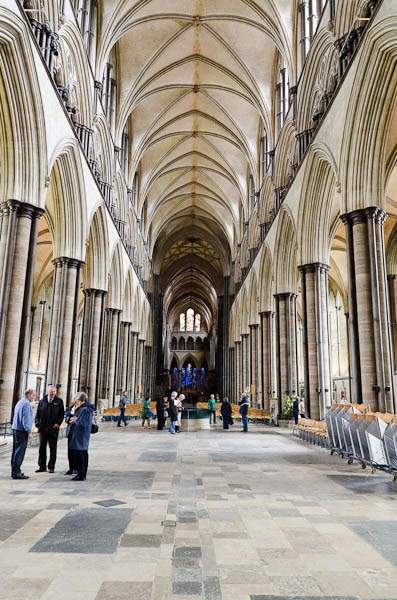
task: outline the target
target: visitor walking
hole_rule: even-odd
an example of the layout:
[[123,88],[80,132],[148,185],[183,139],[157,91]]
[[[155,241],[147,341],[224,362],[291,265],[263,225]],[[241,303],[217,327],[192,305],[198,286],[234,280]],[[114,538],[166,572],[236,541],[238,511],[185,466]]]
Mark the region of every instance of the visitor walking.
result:
[[224,431],[229,430],[229,424],[231,424],[232,420],[232,408],[228,400],[228,397],[224,397],[223,404],[222,402],[221,408],[221,412],[223,423],[223,427]]
[[168,415],[167,410],[167,404],[168,398],[167,396],[163,396],[163,398],[158,398],[156,403],[157,421],[157,430],[161,431],[163,429]]
[[185,398],[185,394],[180,394],[176,400],[175,404],[177,409],[177,423],[175,426],[175,430],[177,433],[180,432],[181,428],[181,423],[183,408],[183,402]]
[[57,453],[57,446],[59,429],[64,419],[64,404],[62,399],[57,396],[55,387],[50,386],[48,390],[48,394],[41,399],[38,405],[35,419],[35,423],[39,431],[40,441],[38,461],[38,468],[35,472],[45,472],[47,469],[47,446],[48,444],[50,454],[48,464],[48,473],[54,473]]
[[70,418],[70,423],[74,426],[70,446],[74,453],[76,460],[76,465],[77,475],[71,479],[77,481],[85,481],[88,467],[88,450],[91,432],[93,416],[95,408],[88,400],[87,394],[80,392],[75,399],[79,403],[79,407],[74,416]]
[[35,398],[35,392],[31,389],[27,389],[23,398],[18,401],[14,409],[14,415],[12,424],[13,438],[13,446],[11,460],[11,477],[14,479],[27,479],[30,478],[20,471],[25,455],[28,439],[32,439],[33,414],[33,410],[31,404]]
[[240,402],[240,413],[242,417],[243,427],[242,433],[243,432],[248,432],[248,411],[249,405],[248,398],[244,393]]
[[120,415],[119,415],[117,427],[121,427],[121,421],[123,421],[125,426],[129,425],[128,424],[125,415],[125,413],[127,402],[126,392],[124,390],[120,396],[119,405],[120,411]]
[[146,399],[148,400],[145,399],[143,403],[143,408],[141,413],[142,419],[142,426],[143,428],[146,420],[149,428],[151,428],[150,422],[151,416],[151,408],[150,404],[151,398]]
[[176,393],[175,391],[171,393],[171,396],[169,400],[168,413],[170,420],[169,434],[175,434],[175,426],[177,423],[177,409],[176,405],[177,391]]
[[216,404],[215,395],[213,394],[211,394],[209,399],[208,402],[208,407],[211,412],[210,415],[210,425],[213,417],[213,421],[215,425],[216,423]]
[[69,465],[69,469],[63,475],[70,475],[77,474],[77,469],[75,451],[70,447],[70,443],[72,438],[74,428],[74,424],[70,422],[72,418],[76,415],[79,405],[76,399],[78,395],[76,395],[65,414],[65,421],[67,424],[66,434],[67,440],[67,452]]

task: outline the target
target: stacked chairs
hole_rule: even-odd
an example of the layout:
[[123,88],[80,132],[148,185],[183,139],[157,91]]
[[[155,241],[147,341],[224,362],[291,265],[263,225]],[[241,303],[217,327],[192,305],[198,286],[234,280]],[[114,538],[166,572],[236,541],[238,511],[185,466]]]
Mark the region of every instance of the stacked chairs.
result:
[[318,421],[310,419],[300,418],[299,417],[298,424],[294,426],[293,433],[297,435],[306,442],[328,448],[329,446],[329,442],[326,424],[325,421]]

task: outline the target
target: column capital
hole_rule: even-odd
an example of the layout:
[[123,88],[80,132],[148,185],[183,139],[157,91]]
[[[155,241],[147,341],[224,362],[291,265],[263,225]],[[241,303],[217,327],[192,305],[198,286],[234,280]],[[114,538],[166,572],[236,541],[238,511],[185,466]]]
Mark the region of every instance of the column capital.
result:
[[3,214],[8,214],[9,211],[13,211],[16,212],[18,216],[25,216],[32,219],[41,217],[45,211],[44,209],[15,199],[10,199],[5,201],[0,204],[0,209]]
[[134,336],[138,336],[139,334],[139,332],[135,331],[133,331],[130,333]]
[[126,326],[131,326],[132,324],[132,322],[128,321],[121,321],[121,325]]
[[88,288],[83,290],[83,294],[87,297],[94,296],[102,296],[102,297],[106,296],[107,292],[107,291],[94,288]]
[[241,344],[241,340],[237,340],[236,342],[235,340],[235,345],[240,345]]
[[395,274],[388,274],[387,277],[388,280],[395,280],[397,279],[397,275]]
[[113,315],[114,314],[116,315],[121,313],[122,312],[121,309],[111,308],[112,307],[107,307],[106,309],[105,307],[105,312],[106,312]]
[[241,334],[241,337],[244,339],[249,337],[249,334],[247,333],[243,333],[245,334]]
[[250,330],[257,329],[259,326],[259,324],[250,324],[249,326]]
[[258,314],[260,315],[262,319],[265,318],[269,318],[274,316],[274,311],[263,311]]
[[65,266],[69,268],[81,268],[85,265],[84,261],[79,260],[77,259],[66,257],[57,257],[52,260],[53,266],[58,267]]
[[274,294],[274,298],[281,300],[293,299],[297,298],[297,294],[296,293],[288,292],[282,292],[284,293],[280,293]]
[[330,266],[324,263],[318,262],[313,262],[315,263],[310,263],[303,265],[298,266],[298,270],[301,272],[309,273],[314,271],[319,270],[323,272],[327,272],[330,270]]
[[370,220],[374,220],[378,224],[383,225],[387,217],[385,211],[378,207],[368,207],[361,209],[357,209],[349,213],[344,214],[340,217],[343,223],[346,224],[356,225],[365,223]]

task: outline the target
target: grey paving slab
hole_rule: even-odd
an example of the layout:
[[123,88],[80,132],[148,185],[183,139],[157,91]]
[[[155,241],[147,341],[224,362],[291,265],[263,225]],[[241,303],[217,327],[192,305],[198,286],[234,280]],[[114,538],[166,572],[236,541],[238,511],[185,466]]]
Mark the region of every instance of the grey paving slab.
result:
[[151,582],[131,582],[107,581],[102,584],[98,593],[96,596],[96,600],[150,600],[153,586]]
[[64,517],[38,542],[31,548],[30,552],[91,554],[110,554],[116,551],[121,537],[130,521],[133,510],[124,508],[113,509],[93,508],[78,508],[72,510]]
[[122,536],[121,545],[123,547],[150,547],[154,548],[156,547],[160,547],[162,539],[162,535],[138,534],[126,534]]
[[0,509],[0,541],[3,541],[12,535],[21,528],[38,514],[39,510],[29,509],[21,509],[17,510],[9,508],[11,509]]
[[355,533],[361,537],[394,566],[397,567],[397,521],[388,520],[390,521],[348,521],[347,524]]

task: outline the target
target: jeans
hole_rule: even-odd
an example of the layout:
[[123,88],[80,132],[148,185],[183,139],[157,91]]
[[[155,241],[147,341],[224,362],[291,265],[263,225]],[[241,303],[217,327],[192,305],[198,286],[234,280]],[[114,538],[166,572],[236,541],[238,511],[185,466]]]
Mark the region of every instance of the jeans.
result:
[[216,410],[211,410],[210,419],[210,425],[212,421],[212,417],[213,417],[213,421],[215,425],[216,423]]
[[248,415],[242,415],[242,419],[243,427],[244,431],[248,431]]
[[169,432],[171,433],[175,433],[175,426],[177,423],[177,421],[170,421],[170,425]]
[[40,440],[39,453],[38,464],[40,469],[46,470],[47,466],[47,444],[49,445],[50,457],[48,463],[48,469],[52,470],[55,469],[56,458],[57,454],[57,449],[58,433],[55,434],[50,431],[46,431],[44,432],[40,432]]
[[11,477],[17,477],[21,475],[21,466],[23,462],[25,455],[28,439],[28,434],[24,431],[17,430],[13,430],[13,447],[11,461]]
[[120,414],[118,420],[118,425],[116,426],[120,427],[121,425],[121,421],[123,421],[125,426],[127,425],[127,421],[125,415],[125,407],[121,408],[120,409]]

